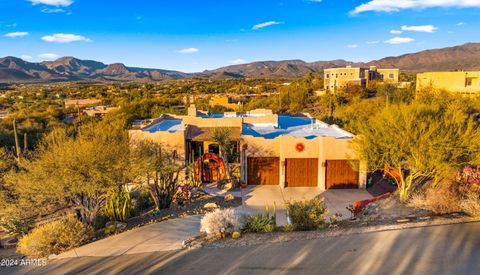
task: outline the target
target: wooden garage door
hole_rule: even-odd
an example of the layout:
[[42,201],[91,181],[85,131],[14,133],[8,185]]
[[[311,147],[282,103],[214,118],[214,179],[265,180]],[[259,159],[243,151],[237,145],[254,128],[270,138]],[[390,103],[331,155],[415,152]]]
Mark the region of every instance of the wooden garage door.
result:
[[249,157],[247,160],[247,178],[248,184],[259,185],[279,185],[279,157]]
[[286,161],[286,187],[314,187],[318,186],[318,159],[304,158],[287,158]]
[[337,189],[358,188],[359,172],[352,169],[350,162],[347,160],[326,160],[326,189]]

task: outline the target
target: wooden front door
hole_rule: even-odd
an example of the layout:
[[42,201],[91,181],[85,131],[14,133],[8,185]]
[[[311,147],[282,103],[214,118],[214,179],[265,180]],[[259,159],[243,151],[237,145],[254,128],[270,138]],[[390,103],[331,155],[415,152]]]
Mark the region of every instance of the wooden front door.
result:
[[359,172],[354,170],[348,160],[326,160],[326,189],[341,189],[358,188],[359,184],[358,185],[359,179]]
[[318,159],[312,158],[287,158],[286,161],[286,187],[318,187]]
[[248,157],[247,162],[247,178],[248,184],[257,185],[279,185],[279,157]]

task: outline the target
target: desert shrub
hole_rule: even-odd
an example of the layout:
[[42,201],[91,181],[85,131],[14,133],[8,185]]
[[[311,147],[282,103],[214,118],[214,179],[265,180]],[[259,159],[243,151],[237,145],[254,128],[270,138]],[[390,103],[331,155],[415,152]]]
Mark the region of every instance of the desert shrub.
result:
[[287,209],[290,220],[294,230],[299,230],[301,231],[318,229],[323,227],[326,217],[328,210],[325,205],[323,199],[313,198],[315,199],[296,202],[287,202]]
[[242,215],[234,210],[235,209],[229,208],[231,209],[224,209],[222,210],[218,209],[212,212],[208,213],[202,218],[200,231],[204,232],[208,235],[216,235],[224,237],[226,234],[230,234],[234,232],[239,230],[241,226]]
[[140,213],[144,210],[150,209],[151,207],[155,206],[155,204],[152,198],[149,190],[144,188],[133,193],[132,196],[132,205],[134,206],[136,213]]
[[79,246],[89,241],[93,236],[93,230],[91,226],[84,224],[72,216],[66,218],[45,224],[33,229],[30,233],[24,236],[19,242],[17,248],[18,252],[34,257],[46,257],[52,254],[58,254],[69,250]]
[[445,214],[457,212],[461,211],[458,201],[458,197],[455,188],[454,184],[445,182],[434,188],[427,186],[412,196],[408,203],[409,206],[414,208],[428,210],[433,212],[437,214]]
[[458,191],[459,201],[460,207],[462,211],[472,216],[480,216],[480,167],[465,167],[462,172],[457,175]]
[[109,220],[109,218],[102,214],[96,217],[94,222],[93,225],[94,230],[96,231],[104,227]]
[[112,221],[117,221],[126,222],[130,216],[132,207],[131,204],[131,198],[129,193],[124,191],[118,191],[110,194],[105,204],[104,212],[105,216],[109,218]]
[[254,233],[259,233],[263,232],[268,233],[274,231],[276,227],[276,206],[274,206],[274,212],[272,216],[270,216],[268,206],[266,206],[265,215],[261,214],[257,214],[248,216],[244,221],[242,230],[245,232]]
[[192,188],[190,185],[186,184],[185,184],[177,187],[177,191],[175,193],[173,197],[173,201],[178,203],[179,205],[184,204],[189,204],[192,198]]
[[271,232],[273,229],[271,225],[271,219],[267,217],[266,217],[262,214],[255,214],[247,217],[244,225],[242,230],[245,232],[254,233],[267,232]]
[[34,223],[31,219],[20,219],[13,217],[8,217],[1,220],[0,221],[0,227],[4,229],[7,233],[14,234],[20,234],[24,235],[28,233],[32,228]]

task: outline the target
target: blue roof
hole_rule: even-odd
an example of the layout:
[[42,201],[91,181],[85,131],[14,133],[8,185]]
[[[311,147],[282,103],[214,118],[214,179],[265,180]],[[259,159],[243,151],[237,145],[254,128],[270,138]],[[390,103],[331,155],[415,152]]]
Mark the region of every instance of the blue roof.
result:
[[182,129],[182,120],[178,119],[164,119],[147,127],[143,129],[143,131],[147,131],[151,133],[160,132],[160,131],[167,132],[172,132],[170,133],[176,132]]
[[244,124],[242,135],[248,135],[256,137],[262,137],[268,139],[273,139],[283,135],[309,139],[313,139],[322,136],[326,137],[345,138],[350,138],[353,136],[338,128],[316,123],[314,119],[307,117],[279,116],[278,121],[278,125],[266,125]]

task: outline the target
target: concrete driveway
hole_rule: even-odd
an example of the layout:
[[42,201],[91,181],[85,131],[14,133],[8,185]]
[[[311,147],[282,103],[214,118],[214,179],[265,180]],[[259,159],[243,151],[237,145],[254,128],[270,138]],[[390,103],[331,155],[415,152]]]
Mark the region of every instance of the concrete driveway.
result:
[[101,257],[114,256],[160,251],[168,251],[181,249],[183,241],[191,237],[198,235],[200,226],[200,220],[203,215],[196,215],[183,218],[172,219],[157,223],[136,228],[80,247],[59,255],[50,258],[55,259],[90,256],[93,257]]
[[278,225],[284,225],[286,222],[286,210],[285,203],[289,201],[298,201],[317,197],[324,198],[326,205],[329,210],[329,215],[337,214],[341,214],[343,220],[351,217],[350,212],[345,208],[355,201],[360,200],[368,199],[373,197],[365,190],[361,189],[344,189],[323,191],[318,188],[312,187],[301,187],[287,188],[283,189],[278,186],[265,186],[249,186],[242,190],[242,210],[251,213],[265,213],[265,209],[268,204],[270,213],[273,213],[273,207],[276,203],[277,211],[277,221]]

